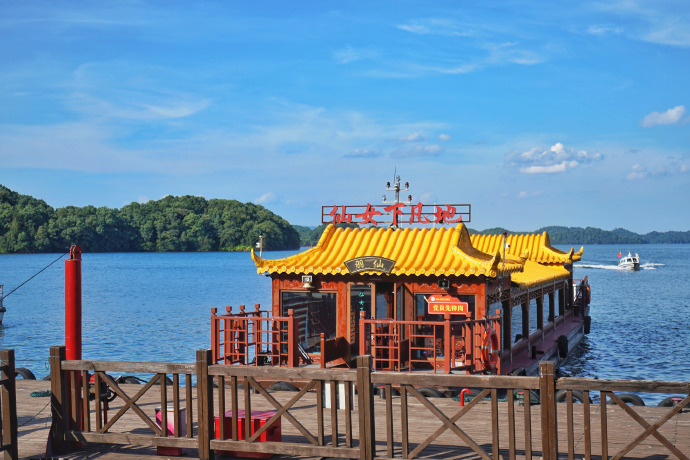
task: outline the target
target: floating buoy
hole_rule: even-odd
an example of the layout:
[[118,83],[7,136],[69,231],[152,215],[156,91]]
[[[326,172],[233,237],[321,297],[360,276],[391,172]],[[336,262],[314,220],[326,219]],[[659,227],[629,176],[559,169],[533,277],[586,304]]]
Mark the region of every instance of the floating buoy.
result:
[[585,334],[589,334],[590,333],[591,323],[591,316],[588,315],[584,317],[584,332]]
[[487,370],[494,373],[496,370],[496,365],[499,359],[500,347],[498,336],[494,328],[490,327],[485,329],[484,337],[481,348],[482,352],[481,354],[482,362]]

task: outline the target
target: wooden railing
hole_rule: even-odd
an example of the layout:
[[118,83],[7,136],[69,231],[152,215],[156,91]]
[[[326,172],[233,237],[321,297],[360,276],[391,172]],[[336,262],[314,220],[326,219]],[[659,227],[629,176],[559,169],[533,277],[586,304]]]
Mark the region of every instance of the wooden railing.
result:
[[18,429],[16,399],[15,365],[14,350],[10,349],[0,350],[0,412],[1,416],[0,443],[0,452],[4,452],[4,458],[14,459],[18,459]]
[[[467,370],[474,373],[483,371],[497,372],[498,358],[501,341],[501,316],[494,316],[479,320],[451,320],[447,313],[443,321],[404,321],[389,319],[365,319],[362,315],[359,325],[360,334],[359,355],[372,355],[374,370],[399,371],[405,369],[409,371],[422,369],[441,370],[445,373],[449,373],[453,370]],[[492,330],[496,340],[491,340]]]
[[254,311],[245,311],[245,305],[240,305],[238,313],[232,313],[232,307],[228,306],[225,314],[217,314],[217,308],[212,308],[211,325],[211,339],[213,359],[213,363],[252,365],[258,366],[265,365],[296,367],[299,363],[297,328],[297,321],[292,310],[288,310],[288,316],[282,317],[271,316],[271,312],[260,310],[260,305],[256,303]]
[[[70,451],[76,442],[88,442],[118,444],[151,445],[167,448],[198,448],[200,435],[208,435],[208,430],[199,430],[199,436],[195,437],[193,433],[194,409],[192,394],[192,379],[200,374],[208,363],[197,364],[69,360],[65,360],[65,347],[52,347],[50,351],[52,406],[51,446],[53,451],[47,455],[55,455]],[[153,374],[152,378],[131,396],[106,372]],[[155,407],[144,408],[140,401],[147,392],[157,393],[158,411]],[[160,427],[170,427],[167,413],[172,402],[173,424],[172,433]],[[128,427],[143,421],[144,428],[135,433],[128,431]],[[183,434],[180,428],[183,424],[190,428]],[[108,394],[114,394],[115,401],[108,401]]]
[[[625,423],[632,438],[619,446],[620,450],[613,455],[613,459],[626,458],[630,451],[649,438],[654,437],[662,447],[677,458],[688,459],[689,451],[684,453],[665,436],[670,436],[676,441],[679,429],[668,422],[690,405],[690,397],[669,397],[663,402],[668,409],[666,413],[642,414],[632,408],[641,403],[637,393],[683,394],[690,395],[690,383],[654,381],[613,380],[598,380],[578,378],[562,378],[555,383],[560,399],[566,399],[567,435],[567,448],[569,459],[575,456],[575,439],[584,438],[585,457],[589,459],[594,452],[592,447],[599,442],[601,446],[600,458],[609,458],[609,430],[610,420],[615,420],[615,424]],[[682,436],[686,439],[690,439],[690,416],[685,422]],[[575,401],[582,409],[579,421],[574,418]],[[600,440],[594,439],[593,434],[597,428],[600,434]],[[599,404],[592,404],[591,396],[598,396]],[[665,426],[669,426],[669,430],[664,434]],[[595,425],[598,416],[600,425]]]
[[[64,361],[64,347],[51,348],[51,380],[53,399],[52,455],[80,448],[73,441],[197,449],[199,459],[213,458],[216,451],[304,456],[371,459],[378,458],[444,458],[453,457],[557,459],[561,453],[590,459],[601,444],[602,459],[615,447],[617,457],[627,456],[645,439],[657,441],[654,450],[645,446],[643,458],[666,450],[682,459],[690,454],[690,441],[684,433],[690,418],[684,409],[690,404],[690,383],[607,381],[588,379],[555,379],[553,362],[541,362],[538,377],[373,372],[371,356],[358,356],[356,369],[293,368],[215,365],[210,350],[198,350],[195,364]],[[626,397],[613,391],[659,392],[680,394],[673,407],[633,408],[624,404]],[[130,397],[105,371],[151,373],[155,377]],[[159,391],[154,400],[165,408],[172,400],[173,428],[169,433],[149,418],[153,408],[142,401],[148,391]],[[433,398],[435,388],[478,388],[464,406],[449,398]],[[602,399],[616,402],[615,409],[591,403],[572,404],[579,392],[598,391]],[[110,407],[115,414],[105,423],[101,401],[101,392],[110,390],[117,395]],[[295,392],[276,391],[265,388],[266,381],[293,382]],[[86,372],[96,373],[94,398],[90,400]],[[256,408],[267,414],[260,425],[253,424],[252,413]],[[180,431],[182,405],[186,406],[187,434]],[[280,438],[260,440],[279,427],[283,430]],[[640,424],[641,435],[630,429],[630,418]],[[666,429],[671,423],[678,434],[673,438]],[[172,375],[172,389],[165,385],[167,375]],[[385,401],[375,401],[375,392],[385,396]],[[600,424],[593,423],[592,413],[598,415]],[[160,426],[168,424],[163,411]],[[96,381],[100,378],[106,385],[101,389]],[[183,389],[186,397],[174,396]],[[565,391],[565,404],[559,403]],[[194,391],[190,379],[197,382]],[[179,385],[184,375],[184,387]]]

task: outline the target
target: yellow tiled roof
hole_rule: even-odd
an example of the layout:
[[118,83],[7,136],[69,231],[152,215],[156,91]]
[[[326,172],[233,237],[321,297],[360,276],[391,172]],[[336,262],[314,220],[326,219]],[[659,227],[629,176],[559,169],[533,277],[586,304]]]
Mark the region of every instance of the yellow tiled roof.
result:
[[[402,229],[380,228],[340,228],[330,225],[325,229],[317,245],[309,250],[283,259],[269,260],[258,257],[252,249],[251,255],[259,273],[332,274],[349,274],[344,262],[355,258],[368,256],[388,258],[396,262],[390,274],[397,275],[420,275],[455,276],[483,275],[495,277],[504,269],[507,274],[522,270],[522,262],[514,260],[507,260],[504,268],[500,262],[500,256],[496,250],[491,255],[474,248],[467,230],[462,223],[455,228],[408,228]],[[364,274],[378,273],[373,271],[365,271]]]
[[[557,264],[570,263],[580,260],[584,250],[583,246],[577,253],[573,248],[567,253],[551,246],[549,237],[546,231],[541,234],[521,234],[507,235],[507,242],[510,246],[506,251],[506,259],[508,256],[517,257],[523,257],[535,262],[542,264]],[[474,247],[484,252],[491,253],[502,249],[503,236],[502,233],[497,235],[472,235],[471,240]]]
[[516,283],[520,289],[525,289],[549,282],[569,278],[570,272],[562,266],[558,265],[542,265],[528,259],[525,263],[523,271],[511,274],[511,282]]

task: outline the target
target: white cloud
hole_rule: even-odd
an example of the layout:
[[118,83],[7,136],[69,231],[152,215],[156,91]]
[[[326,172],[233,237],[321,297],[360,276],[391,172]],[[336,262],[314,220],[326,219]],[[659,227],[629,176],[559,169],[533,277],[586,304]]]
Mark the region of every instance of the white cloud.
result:
[[450,140],[451,139],[451,135],[443,133],[438,136],[439,140],[446,141]]
[[506,161],[509,166],[515,166],[519,167],[519,171],[526,174],[550,174],[564,172],[576,168],[582,164],[598,161],[602,159],[602,155],[598,153],[593,153],[582,150],[577,150],[565,146],[560,142],[555,144],[547,150],[537,147],[521,153],[516,152],[506,155]]
[[518,194],[518,198],[522,199],[525,198],[529,198],[537,196],[542,194],[544,192],[540,191],[529,192],[527,191],[520,191]]
[[500,65],[508,63],[523,65],[535,65],[544,62],[545,59],[534,51],[520,48],[518,43],[512,42],[505,42],[496,44],[492,43],[484,45],[484,48],[489,51],[489,55],[486,61],[491,64]]
[[376,51],[369,49],[357,48],[347,45],[344,49],[338,50],[333,53],[333,57],[335,61],[341,64],[347,64],[361,60],[366,59],[371,59],[377,57],[378,53]]
[[643,166],[639,164],[632,165],[632,169],[626,176],[626,179],[630,180],[634,180],[643,179],[647,177],[648,173],[647,169]]
[[415,34],[426,35],[461,36],[470,36],[475,34],[470,28],[455,21],[447,19],[435,18],[427,18],[425,19],[414,19],[405,24],[397,25],[398,29]]
[[260,204],[265,204],[270,203],[275,201],[276,197],[274,193],[272,192],[267,192],[255,200],[255,203]]
[[425,138],[418,132],[414,132],[407,135],[398,137],[397,140],[400,142],[419,142],[425,140]]
[[524,167],[520,169],[520,172],[528,174],[547,174],[564,172],[569,169],[572,169],[578,166],[579,163],[575,161],[571,161],[569,162],[564,162],[548,166],[534,166]]
[[375,150],[355,148],[349,153],[342,156],[349,158],[375,158],[381,156],[381,150]]
[[607,25],[591,25],[587,30],[588,34],[596,36],[617,35],[622,33],[623,29],[619,27],[615,27]]
[[686,164],[682,164],[679,169],[679,170],[681,173],[685,173],[689,171],[690,171],[690,166]]
[[686,3],[682,0],[678,2],[657,1],[622,0],[611,2],[600,2],[596,4],[598,8],[612,13],[621,17],[627,23],[625,34],[634,39],[657,44],[682,47],[690,47],[690,17]]
[[438,155],[443,149],[442,147],[436,144],[424,146],[420,145],[414,146],[414,148],[409,149],[397,150],[391,153],[391,157],[398,158],[421,157],[434,157]]
[[658,125],[662,125],[675,124],[679,122],[685,113],[686,109],[683,105],[679,105],[670,109],[662,113],[656,112],[652,112],[646,116],[641,123],[642,126],[646,128]]

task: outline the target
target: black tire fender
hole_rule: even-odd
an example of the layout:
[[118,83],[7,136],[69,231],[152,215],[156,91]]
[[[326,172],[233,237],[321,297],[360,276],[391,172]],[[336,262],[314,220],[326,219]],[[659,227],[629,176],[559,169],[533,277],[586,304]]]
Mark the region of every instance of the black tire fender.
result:
[[299,390],[296,386],[291,383],[284,381],[279,381],[275,383],[270,387],[270,390],[275,391],[287,391],[298,392]]
[[[614,395],[625,403],[629,405],[636,406],[645,406],[643,399],[639,396],[633,393],[622,393]],[[610,405],[615,404],[617,403],[611,399],[608,399],[606,404]]]
[[675,396],[669,396],[658,403],[657,407],[674,407],[677,403],[673,400],[675,399],[683,399],[683,397]]
[[527,376],[525,368],[519,367],[510,371],[508,375],[519,376]]
[[[583,391],[579,390],[572,390],[572,396],[573,402],[583,403],[585,400]],[[555,396],[556,402],[567,402],[567,390],[562,389],[557,391]],[[592,402],[591,398],[588,398],[590,403]]]
[[15,367],[15,377],[20,375],[23,379],[28,380],[36,380],[35,376],[29,369],[21,367],[17,367],[16,369]]
[[563,335],[562,335],[557,338],[559,357],[565,359],[566,358],[568,354],[568,340],[567,336]]
[[445,397],[442,393],[434,388],[428,387],[423,387],[418,390],[420,394],[428,398],[430,397],[437,398],[441,398]]

